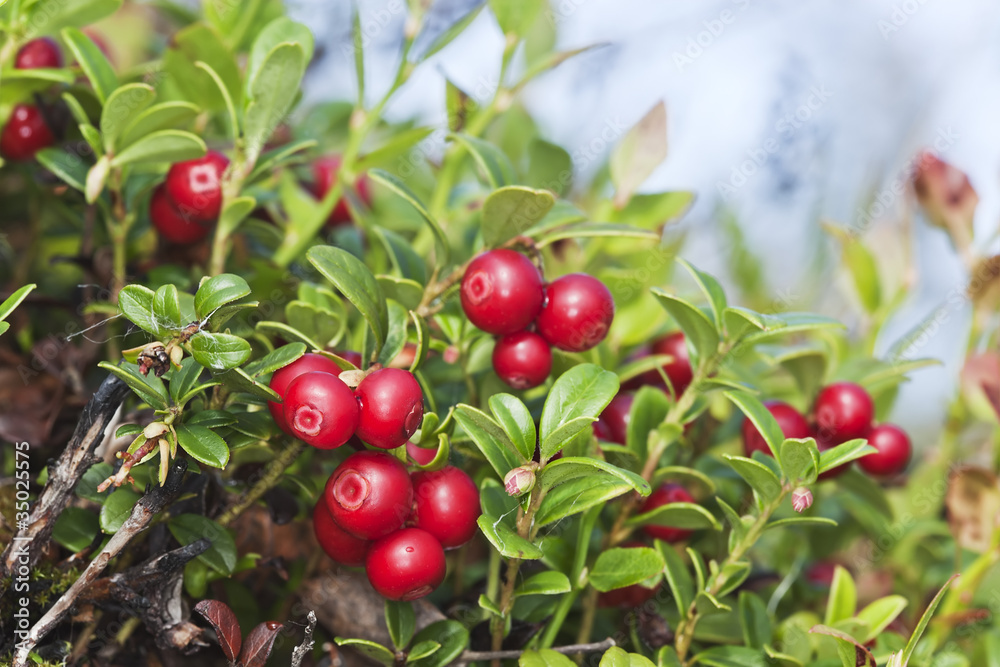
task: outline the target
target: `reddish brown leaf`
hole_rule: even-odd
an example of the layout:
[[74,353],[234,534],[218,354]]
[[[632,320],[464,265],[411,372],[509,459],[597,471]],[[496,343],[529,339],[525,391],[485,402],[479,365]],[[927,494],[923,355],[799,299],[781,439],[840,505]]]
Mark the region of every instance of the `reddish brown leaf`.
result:
[[945,502],[948,510],[947,517],[950,528],[958,544],[965,548],[978,553],[984,553],[991,548],[991,539],[1000,515],[1000,479],[989,469],[967,466],[955,471],[950,477]]
[[924,209],[930,223],[946,230],[956,248],[965,249],[971,244],[973,218],[979,199],[968,178],[965,173],[928,152],[924,152],[918,156],[913,177],[914,190],[921,205]]
[[259,624],[247,636],[240,658],[239,667],[264,667],[272,649],[273,644],[278,633],[284,627],[281,623],[270,621]]
[[240,653],[242,641],[242,633],[235,614],[225,602],[214,600],[203,600],[196,605],[194,609],[208,621],[214,628],[221,647],[227,658],[231,663],[236,661],[237,657]]

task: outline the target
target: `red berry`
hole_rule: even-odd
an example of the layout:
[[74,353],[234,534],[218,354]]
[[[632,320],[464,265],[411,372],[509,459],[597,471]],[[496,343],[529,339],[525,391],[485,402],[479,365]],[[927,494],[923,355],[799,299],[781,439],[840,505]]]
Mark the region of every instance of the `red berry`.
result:
[[[639,607],[654,597],[657,589],[651,589],[638,584],[628,586],[601,593],[598,598],[598,606],[606,608],[613,607],[627,608],[632,607]],[[634,548],[648,546],[640,542],[632,541],[621,544],[622,548]]]
[[570,274],[553,281],[546,289],[546,303],[537,320],[538,331],[551,345],[565,351],[578,352],[589,350],[598,344],[606,337],[614,317],[614,303],[611,293],[602,282],[586,274]]
[[866,390],[857,384],[846,382],[838,382],[822,388],[815,401],[814,410],[818,440],[834,445],[858,438],[865,438],[869,431],[874,412],[873,402]]
[[[804,416],[789,404],[779,401],[768,401],[764,404],[776,420],[785,438],[807,438],[811,436],[811,430]],[[763,437],[748,417],[743,420],[742,430],[745,456],[751,457],[754,451],[759,451],[769,456],[773,454]]]
[[412,512],[413,496],[413,487],[405,467],[398,459],[384,452],[362,451],[353,454],[343,461],[329,478],[324,491],[324,497],[334,519],[343,529],[360,538],[373,539],[382,537],[402,527]]
[[28,41],[18,52],[15,59],[15,68],[20,69],[53,68],[61,68],[63,64],[63,57],[57,43],[51,38],[44,37]]
[[909,462],[912,452],[912,448],[910,440],[905,432],[897,426],[890,424],[880,424],[871,429],[868,435],[868,443],[878,451],[858,459],[858,463],[862,470],[872,475],[881,476],[893,475],[903,471]]
[[[269,387],[284,399],[288,388],[292,381],[307,372],[319,371],[335,375],[339,375],[341,369],[329,358],[319,354],[307,353],[295,361],[274,372]],[[277,425],[287,433],[292,434],[284,415],[284,408],[282,403],[268,402],[269,410]]]
[[355,391],[360,408],[360,421],[357,428],[357,436],[370,445],[385,449],[391,449],[405,444],[421,424],[423,415],[423,394],[419,384],[411,373],[402,369],[384,368],[368,375],[360,383]]
[[[319,199],[323,197],[337,184],[337,173],[342,161],[341,155],[333,155],[319,158],[313,163],[314,193]],[[342,196],[336,203],[327,221],[328,225],[338,225],[351,222],[352,220],[346,198]],[[360,198],[366,206],[370,206],[371,200],[368,177],[363,174],[356,180],[355,187]]]
[[0,135],[0,153],[9,160],[20,161],[32,159],[39,150],[51,146],[55,143],[55,139],[39,109],[33,105],[20,104],[15,106],[9,118]]
[[174,207],[162,185],[155,189],[150,201],[150,219],[154,227],[162,238],[174,244],[183,245],[195,244],[205,238],[211,231],[210,225],[201,222],[192,218],[184,216]]
[[438,471],[416,472],[411,474],[415,500],[415,509],[413,517],[413,525],[430,533],[446,548],[454,548],[463,545],[475,535],[477,528],[477,520],[481,513],[478,489],[470,477],[463,471],[453,466],[448,466]]
[[346,532],[335,522],[325,502],[322,498],[316,504],[313,511],[313,526],[316,537],[321,546],[330,558],[339,563],[350,566],[363,566],[371,541],[358,538]]
[[358,352],[346,350],[347,351],[335,351],[336,355],[349,362],[359,369],[363,368],[363,360],[362,355]]
[[[694,499],[682,486],[675,484],[664,484],[650,494],[641,506],[640,513],[646,513],[666,504],[682,502],[693,503]],[[685,540],[692,534],[691,530],[670,527],[659,525],[645,525],[642,530],[649,536],[670,543],[675,543]]]
[[[684,334],[678,331],[658,339],[653,344],[650,351],[652,355],[670,355],[673,359],[661,367],[672,385],[675,395],[681,395],[691,383],[693,376],[686,340]],[[641,377],[646,384],[663,386],[664,382],[662,377],[656,369],[644,373]]]
[[439,542],[429,532],[416,528],[405,528],[380,539],[371,548],[366,560],[366,570],[370,583],[379,594],[390,600],[413,600],[429,595],[443,580],[446,573],[446,563],[444,551]]
[[538,334],[526,331],[506,335],[497,341],[492,354],[492,363],[495,372],[505,383],[515,389],[523,390],[541,385],[549,376],[552,364],[551,350],[547,342]]
[[630,411],[635,396],[628,392],[619,392],[602,412],[597,422],[594,422],[595,435],[601,440],[624,445],[626,442]]
[[317,448],[330,449],[339,447],[347,442],[357,429],[359,418],[359,408],[352,391],[337,375],[321,371],[311,371],[294,378],[286,389],[283,402],[283,412],[290,434]]
[[806,581],[815,587],[828,589],[831,587],[836,570],[837,564],[831,561],[824,560],[814,563],[807,568],[805,572]]
[[544,298],[543,279],[537,267],[523,254],[506,248],[482,253],[470,262],[462,280],[460,295],[462,307],[469,320],[481,330],[497,335],[506,335],[526,329],[541,312]]
[[222,177],[230,161],[222,154],[216,151],[209,151],[203,158],[176,163],[170,168],[165,181],[166,190],[177,209],[184,214],[203,221],[216,221],[220,213],[222,200]]

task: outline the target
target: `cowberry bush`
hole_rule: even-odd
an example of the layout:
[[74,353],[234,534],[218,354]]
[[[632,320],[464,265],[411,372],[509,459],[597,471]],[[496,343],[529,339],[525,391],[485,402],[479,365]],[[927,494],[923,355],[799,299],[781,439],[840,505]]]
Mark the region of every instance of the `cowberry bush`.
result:
[[[761,268],[730,223],[726,251],[734,293],[683,258],[683,235],[671,231],[693,199],[691,192],[638,192],[666,152],[666,115],[660,103],[625,133],[589,182],[575,182],[571,156],[542,137],[518,95],[527,84],[585,49],[558,51],[552,21],[542,3],[490,0],[457,19],[415,0],[407,4],[397,70],[385,91],[366,91],[363,23],[355,11],[350,49],[321,55],[308,28],[285,17],[280,1],[207,0],[198,8],[166,1],[0,1],[0,155],[1,282],[11,287],[0,308],[4,388],[0,436],[17,445],[5,447],[0,598],[4,658],[22,664],[177,664],[182,659],[234,665],[335,664],[340,660],[434,667],[460,662],[629,665],[986,665],[998,656],[998,387],[996,258],[984,257],[971,232],[977,197],[962,172],[927,154],[906,175],[929,223],[945,232],[968,271],[945,305],[897,343],[885,345],[887,325],[915,288],[912,260],[876,253],[863,227],[827,226],[842,259],[838,319],[791,309],[764,289]],[[382,114],[396,93],[480,14],[491,13],[505,37],[497,90],[479,100],[447,82],[447,128],[386,120]],[[908,433],[887,421],[906,376],[933,363],[918,352],[949,318],[972,312],[961,379],[937,444],[915,457]],[[300,103],[302,80],[320,57],[354,59],[357,102]],[[334,97],[350,83],[312,81]]]

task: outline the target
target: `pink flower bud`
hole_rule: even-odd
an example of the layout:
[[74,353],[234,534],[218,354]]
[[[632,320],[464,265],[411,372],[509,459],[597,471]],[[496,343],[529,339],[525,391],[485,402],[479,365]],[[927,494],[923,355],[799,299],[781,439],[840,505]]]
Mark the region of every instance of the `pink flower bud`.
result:
[[792,491],[792,505],[796,512],[801,513],[813,505],[813,495],[809,489],[804,487],[799,487]]
[[530,467],[526,466],[522,466],[513,469],[508,472],[504,479],[505,490],[511,496],[517,497],[529,492],[533,487],[535,483],[535,471]]

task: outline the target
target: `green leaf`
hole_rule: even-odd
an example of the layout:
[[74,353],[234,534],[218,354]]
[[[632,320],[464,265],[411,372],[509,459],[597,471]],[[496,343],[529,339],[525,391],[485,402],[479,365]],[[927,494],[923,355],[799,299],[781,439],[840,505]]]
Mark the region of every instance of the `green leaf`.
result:
[[704,665],[708,667],[770,667],[772,663],[765,660],[764,652],[757,649],[740,646],[717,646],[696,654],[693,659],[693,664]]
[[124,381],[135,393],[152,407],[156,409],[167,409],[169,405],[169,399],[161,381],[153,376],[142,376],[134,364],[125,364],[117,366],[108,362],[100,362],[99,367],[112,373]]
[[778,422],[764,404],[756,397],[749,393],[740,391],[728,391],[723,394],[738,407],[754,425],[763,437],[776,460],[781,464],[781,450],[784,440],[784,436]]
[[592,586],[599,591],[604,592],[636,584],[653,577],[662,572],[665,566],[663,558],[657,550],[647,547],[633,547],[631,548],[611,548],[600,553],[589,574],[589,580]]
[[203,62],[222,80],[232,102],[238,106],[243,106],[242,77],[235,57],[214,28],[204,23],[198,22],[186,26],[171,36],[171,48],[164,53],[163,68],[185,99],[208,111],[217,112],[227,110],[227,102],[216,82],[206,70],[198,67],[196,63]]
[[46,33],[53,34],[57,33],[60,29],[68,26],[79,27],[93,24],[117,11],[122,5],[122,0],[74,0],[70,3],[63,0],[40,0],[34,3],[28,2],[22,3],[26,14],[26,24],[30,24],[34,30],[42,30]]
[[231,200],[221,213],[218,222],[219,233],[227,235],[231,235],[236,232],[239,227],[257,206],[257,202],[255,198],[251,197],[241,197]]
[[870,446],[865,439],[854,439],[821,452],[820,457],[820,465],[819,472],[822,473],[865,456],[869,454],[878,452],[875,448]]
[[111,162],[108,156],[105,155],[100,157],[94,165],[88,171],[84,190],[85,198],[88,204],[92,204],[96,202],[105,188],[109,174],[110,174]]
[[668,414],[671,402],[666,393],[658,388],[650,386],[642,386],[635,395],[630,409],[628,422],[626,426],[626,444],[629,449],[637,454],[640,461],[645,461],[648,455],[648,445],[650,434],[662,424]]
[[244,117],[244,130],[248,163],[254,164],[273,132],[286,117],[297,97],[308,60],[303,44],[282,43],[272,49],[249,81],[250,85],[249,98],[251,100]]
[[[477,0],[468,12],[461,16],[448,27],[440,32],[433,40],[429,47],[425,50],[421,56],[421,60],[426,60],[449,44],[459,35],[464,33],[466,27],[475,19],[486,4],[485,0]],[[425,36],[423,32],[419,36],[421,37]]]
[[694,193],[686,191],[674,191],[645,194],[633,194],[626,206],[620,209],[612,209],[609,217],[610,221],[628,224],[648,229],[658,229],[681,217],[693,204],[695,197]]
[[660,648],[657,654],[657,667],[683,667],[675,649],[672,646],[668,645]]
[[538,234],[536,245],[542,248],[564,239],[574,239],[591,237],[622,238],[636,238],[650,240],[658,240],[661,236],[657,232],[626,225],[611,223],[584,222]]
[[420,659],[413,659],[409,664],[419,667],[444,667],[452,663],[467,648],[469,641],[469,633],[461,623],[453,620],[443,620],[432,623],[421,630],[414,636],[413,643],[414,647],[424,642],[433,641],[440,644],[440,648],[431,655]]
[[543,557],[541,549],[531,542],[521,537],[498,518],[493,517],[484,513],[478,518],[477,522],[481,530],[486,537],[502,556],[509,558],[528,559],[539,559]]
[[172,369],[169,373],[169,386],[170,394],[176,404],[181,405],[181,399],[190,391],[195,387],[204,368],[196,362],[192,357],[187,357],[182,360],[180,369]]
[[954,580],[961,575],[956,574],[951,577],[935,596],[922,615],[916,627],[913,631],[903,651],[901,665],[907,666],[909,660],[913,654],[920,639],[934,614]]
[[229,447],[221,437],[206,427],[192,424],[180,424],[175,427],[177,433],[178,443],[187,453],[201,463],[214,468],[224,469],[228,463],[230,455]]
[[147,135],[125,148],[112,159],[110,164],[114,167],[122,167],[127,165],[147,163],[171,163],[185,161],[202,157],[207,153],[207,148],[203,140],[190,132],[179,130],[161,130]]
[[665,159],[667,154],[666,108],[662,101],[656,104],[639,122],[628,131],[612,152],[610,159],[610,171],[611,179],[616,188],[615,201],[616,206],[621,207],[625,206],[635,191]]
[[106,534],[113,534],[118,531],[131,514],[133,508],[142,496],[130,488],[123,486],[112,493],[104,501],[100,511],[100,527]]
[[196,558],[220,574],[226,576],[232,574],[237,562],[237,553],[235,543],[230,533],[223,527],[205,516],[193,514],[181,514],[170,518],[168,525],[170,532],[181,545],[185,546],[203,538],[211,542],[210,548]]
[[416,622],[412,604],[408,601],[400,602],[385,600],[384,608],[386,622],[391,640],[398,651],[404,649],[410,642],[414,634]]
[[751,487],[763,502],[770,502],[776,499],[781,493],[782,487],[779,479],[767,466],[754,460],[740,456],[724,455],[722,456]]
[[776,520],[771,522],[766,525],[765,529],[769,529],[793,525],[797,525],[834,527],[838,525],[836,521],[823,517],[795,516]]
[[156,319],[161,330],[176,331],[181,329],[184,325],[178,290],[173,284],[167,284],[158,288],[154,295],[152,305],[153,315]]
[[528,650],[523,652],[518,660],[519,667],[576,667],[576,663],[568,657],[551,649],[544,648],[539,650]]
[[259,332],[268,332],[272,334],[277,335],[287,340],[299,341],[305,344],[309,350],[322,350],[324,346],[313,340],[309,336],[293,327],[283,322],[267,321],[260,321],[254,328]]
[[335,637],[335,642],[340,646],[348,646],[355,651],[370,659],[389,667],[395,664],[395,654],[389,649],[369,640],[359,639],[351,639],[339,637]]
[[38,285],[33,284],[29,284],[18,289],[0,304],[0,321],[5,320],[24,300]]
[[290,163],[294,160],[304,160],[299,154],[316,146],[318,142],[313,139],[306,139],[292,142],[266,152],[261,155],[247,179],[247,183],[252,183],[268,175],[280,167]]
[[595,421],[617,392],[620,386],[616,375],[593,364],[580,364],[561,375],[554,383],[544,404],[540,424],[540,443],[542,460],[546,461],[556,454],[566,442]]
[[62,30],[61,34],[64,41],[90,82],[99,101],[104,105],[119,84],[118,79],[111,64],[98,46],[85,34],[76,28],[69,27]]
[[249,295],[251,291],[245,279],[237,275],[231,274],[222,274],[206,279],[200,284],[195,296],[194,304],[197,317],[203,320],[211,316],[214,311],[226,304],[237,300]]
[[82,477],[75,490],[76,495],[80,498],[103,504],[108,495],[107,491],[98,494],[97,487],[115,472],[109,463],[100,462],[88,468]]
[[242,338],[231,334],[209,333],[202,331],[191,338],[190,343],[191,353],[198,363],[210,369],[219,371],[231,369],[239,366],[249,359],[252,353],[252,349],[249,343]]
[[518,596],[531,595],[559,595],[570,592],[572,588],[568,577],[560,571],[544,571],[531,576],[521,583],[515,590],[514,594]]
[[695,482],[702,485],[708,493],[714,493],[716,486],[712,479],[704,473],[696,469],[682,466],[666,466],[655,470],[651,484],[654,488],[666,480],[681,478],[689,482]]
[[908,604],[908,600],[900,595],[891,595],[876,600],[857,613],[856,618],[869,628],[868,634],[861,640],[865,643],[871,641],[879,636],[892,621],[896,619]]
[[832,626],[842,621],[853,617],[856,611],[857,597],[856,587],[852,577],[848,570],[837,564],[834,572],[824,617],[824,624]]
[[590,474],[564,483],[551,489],[545,496],[535,517],[536,524],[540,526],[548,525],[569,516],[584,512],[592,507],[605,504],[611,500],[634,490],[632,483],[607,475],[596,475]]
[[454,413],[454,417],[459,426],[468,434],[497,473],[502,480],[510,470],[526,463],[530,458],[521,456],[517,448],[497,422],[481,411],[471,406],[464,404],[458,404]]
[[428,640],[414,644],[407,653],[407,664],[431,656],[441,648],[441,644],[436,641]]
[[397,302],[408,310],[415,310],[419,308],[424,295],[424,287],[415,281],[390,275],[377,275],[377,280],[382,291],[386,298]]
[[515,180],[513,167],[507,155],[500,149],[494,145],[482,139],[461,133],[449,133],[448,138],[457,142],[465,147],[486,176],[487,182],[492,190],[511,184]]
[[751,346],[792,334],[797,334],[821,330],[836,329],[841,329],[845,326],[835,319],[812,313],[784,312],[769,317],[776,321],[783,323],[783,326],[775,326],[767,330],[748,333],[742,340],[741,346]]
[[151,106],[136,114],[125,126],[117,143],[119,147],[128,146],[154,132],[166,129],[176,129],[192,122],[199,112],[199,108],[193,104],[183,101],[169,101]]
[[598,667],[655,667],[649,659],[637,653],[629,653],[620,647],[614,646],[606,651],[602,657]]
[[544,6],[532,0],[489,0],[489,5],[502,31],[508,35],[523,36],[528,30]]
[[534,455],[537,435],[535,422],[526,406],[517,397],[502,392],[489,398],[489,406],[494,416],[524,460],[531,460]]
[[481,229],[485,247],[498,247],[513,237],[523,234],[547,215],[556,201],[550,192],[521,186],[506,186],[492,192],[483,202]]
[[377,226],[372,230],[382,242],[395,270],[403,277],[422,285],[427,282],[427,270],[426,263],[414,249],[409,241],[393,231]]
[[793,483],[800,481],[806,484],[810,484],[814,482],[818,473],[820,456],[815,440],[808,438],[806,439],[786,439],[781,446],[781,467],[784,478]]
[[290,364],[303,356],[307,349],[303,343],[288,343],[247,365],[244,370],[250,375],[255,377],[261,375],[272,373]]
[[626,525],[636,526],[641,525],[653,525],[689,529],[699,529],[710,528],[714,530],[720,530],[721,526],[710,512],[697,504],[680,502],[682,503],[669,503],[658,507],[652,511],[630,517],[626,522]]
[[716,327],[721,328],[724,323],[723,315],[727,308],[727,300],[723,289],[716,279],[712,276],[699,270],[684,259],[678,258],[678,262],[689,272],[708,300],[714,317]]
[[693,345],[699,357],[704,358],[710,358],[716,353],[719,343],[719,334],[716,328],[706,315],[699,309],[693,305],[658,288],[652,288],[651,292],[656,297],[660,304],[677,323],[685,335],[686,339]]
[[572,157],[561,146],[536,138],[531,140],[528,149],[529,163],[524,182],[532,187],[550,190],[558,196],[562,195],[568,191],[572,185],[573,169]]
[[215,384],[223,384],[232,391],[246,393],[266,401],[280,401],[280,396],[265,383],[248,375],[243,368],[233,368],[222,372],[213,373],[216,380]]
[[636,491],[645,497],[650,491],[649,485],[640,475],[598,459],[587,457],[564,457],[559,459],[551,461],[540,471],[536,482],[539,487],[546,490],[580,477],[589,477],[596,482],[595,471],[600,471],[603,475],[610,476],[628,484]]
[[52,538],[59,544],[73,552],[80,552],[91,544],[100,529],[99,517],[91,511],[77,507],[71,506],[66,508],[59,515],[53,527]]
[[388,327],[388,308],[384,297],[376,279],[364,263],[346,251],[332,246],[318,246],[310,249],[307,253],[308,260],[323,275],[355,306],[368,323],[375,337],[376,351],[380,350],[386,339]]
[[281,45],[297,45],[301,47],[306,65],[312,59],[314,48],[314,38],[309,28],[286,17],[279,17],[266,25],[260,32],[255,39],[250,52],[247,65],[247,80],[251,83],[259,76],[266,66],[266,62],[274,51]]
[[105,150],[109,153],[113,153],[119,139],[125,128],[144,110],[151,105],[156,96],[154,89],[150,85],[139,83],[133,83],[120,86],[111,93],[102,110],[100,125],[100,130],[103,136]]
[[725,613],[731,611],[731,607],[721,602],[717,598],[706,591],[702,591],[697,594],[695,601],[696,608],[701,616],[706,616]]
[[738,606],[743,635],[744,643],[751,648],[760,649],[771,643],[773,631],[772,622],[766,606],[759,596],[749,591],[740,591]]
[[722,320],[730,340],[737,341],[749,332],[770,330],[783,327],[784,323],[778,319],[768,315],[761,314],[746,308],[735,306],[729,306],[722,312]]
[[694,599],[696,592],[694,581],[681,556],[672,546],[660,540],[655,540],[656,548],[665,562],[664,574],[681,618],[685,616]]
[[57,176],[64,182],[80,192],[84,192],[88,169],[87,164],[76,154],[57,148],[45,148],[38,152],[35,157],[41,165]]
[[440,224],[430,213],[420,200],[405,183],[392,174],[381,169],[372,169],[367,174],[372,181],[387,187],[413,207],[424,221],[434,236],[438,262],[445,265],[448,261],[450,256],[450,244]]

